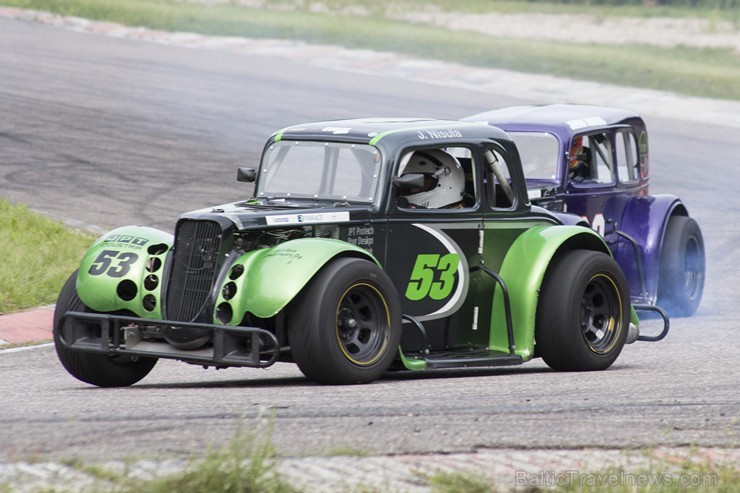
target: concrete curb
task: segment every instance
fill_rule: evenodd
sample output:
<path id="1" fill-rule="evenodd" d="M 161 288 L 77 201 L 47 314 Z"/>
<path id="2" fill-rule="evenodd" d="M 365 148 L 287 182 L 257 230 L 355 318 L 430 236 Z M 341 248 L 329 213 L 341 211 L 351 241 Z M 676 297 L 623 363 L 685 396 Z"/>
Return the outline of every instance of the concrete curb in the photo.
<path id="1" fill-rule="evenodd" d="M 26 311 L 0 315 L 0 348 L 6 345 L 29 344 L 46 342 L 52 339 L 54 305 L 51 305 Z"/>

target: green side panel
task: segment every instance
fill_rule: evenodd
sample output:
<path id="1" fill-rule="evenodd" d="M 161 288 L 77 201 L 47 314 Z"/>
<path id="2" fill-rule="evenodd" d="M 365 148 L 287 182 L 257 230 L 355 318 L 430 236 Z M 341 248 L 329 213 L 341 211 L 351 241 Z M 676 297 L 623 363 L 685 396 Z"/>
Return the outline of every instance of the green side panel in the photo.
<path id="1" fill-rule="evenodd" d="M 162 318 L 161 309 L 161 291 L 163 276 L 167 255 L 173 244 L 173 235 L 147 227 L 128 226 L 113 230 L 96 240 L 84 256 L 79 269 L 76 286 L 79 297 L 86 306 L 100 312 L 112 312 L 118 310 L 129 310 L 140 317 L 158 319 Z"/>
<path id="2" fill-rule="evenodd" d="M 248 252 L 237 259 L 229 268 L 223 279 L 216 303 L 217 313 L 231 312 L 231 321 L 222 320 L 218 323 L 240 324 L 247 312 L 261 318 L 268 318 L 274 316 L 290 302 L 328 261 L 340 254 L 349 252 L 354 256 L 361 256 L 378 264 L 377 260 L 364 249 L 340 240 L 316 238 L 305 238 L 286 242 L 270 248 Z M 229 299 L 224 298 L 225 293 Z"/>
<path id="3" fill-rule="evenodd" d="M 630 318 L 631 318 L 630 322 L 636 326 L 639 327 L 640 325 L 640 321 L 636 311 L 635 310 L 631 305 L 630 310 L 631 308 L 631 313 Z"/>
<path id="4" fill-rule="evenodd" d="M 579 226 L 535 226 L 521 234 L 512 244 L 502 263 L 499 273 L 508 288 L 511 306 L 511 312 L 516 354 L 527 360 L 532 358 L 534 349 L 534 336 L 539 292 L 547 270 L 555 254 L 562 248 L 584 248 L 601 251 L 610 255 L 610 251 L 599 235 L 590 229 Z M 508 352 L 505 312 L 502 289 L 497 285 L 494 295 L 489 344 L 490 349 Z"/>

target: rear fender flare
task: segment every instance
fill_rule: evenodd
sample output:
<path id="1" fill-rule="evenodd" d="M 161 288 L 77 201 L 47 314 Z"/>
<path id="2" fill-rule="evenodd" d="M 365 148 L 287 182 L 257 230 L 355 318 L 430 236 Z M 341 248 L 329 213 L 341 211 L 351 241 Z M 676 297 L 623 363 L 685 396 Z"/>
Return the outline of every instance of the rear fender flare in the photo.
<path id="1" fill-rule="evenodd" d="M 273 247 L 249 252 L 239 257 L 226 268 L 220 280 L 220 288 L 216 300 L 215 323 L 238 325 L 243 319 L 246 313 L 250 313 L 260 318 L 269 318 L 274 316 L 289 304 L 311 280 L 320 269 L 333 258 L 340 256 L 352 256 L 366 259 L 379 265 L 376 259 L 364 249 L 340 240 L 316 238 L 304 238 L 285 242 Z"/>
<path id="2" fill-rule="evenodd" d="M 674 215 L 688 216 L 687 209 L 676 195 L 654 195 L 646 198 L 640 197 L 634 198 L 625 209 L 619 229 L 634 239 L 637 243 L 641 251 L 645 278 L 645 292 L 647 298 L 640 302 L 654 304 L 656 300 L 660 267 L 660 262 L 664 237 L 669 219 Z M 634 258 L 633 249 L 625 240 L 621 240 L 619 248 L 615 254 L 616 258 L 629 280 L 638 279 Z M 639 293 L 638 284 L 630 283 L 631 292 Z"/>
<path id="3" fill-rule="evenodd" d="M 499 273 L 507 286 L 511 302 L 511 313 L 516 354 L 527 360 L 534 356 L 534 337 L 540 288 L 550 265 L 559 253 L 576 249 L 585 249 L 603 252 L 611 256 L 611 252 L 601 237 L 593 230 L 579 226 L 537 226 L 526 231 L 515 240 L 505 257 Z M 492 349 L 508 352 L 505 313 L 502 289 L 497 285 L 494 295 L 489 345 Z"/>
<path id="4" fill-rule="evenodd" d="M 171 234 L 148 227 L 128 226 L 113 230 L 97 239 L 85 254 L 81 262 L 76 282 L 77 293 L 83 303 L 92 310 L 103 312 L 112 312 L 120 310 L 127 310 L 143 318 L 161 319 L 161 292 L 168 255 L 172 247 L 174 239 Z"/>

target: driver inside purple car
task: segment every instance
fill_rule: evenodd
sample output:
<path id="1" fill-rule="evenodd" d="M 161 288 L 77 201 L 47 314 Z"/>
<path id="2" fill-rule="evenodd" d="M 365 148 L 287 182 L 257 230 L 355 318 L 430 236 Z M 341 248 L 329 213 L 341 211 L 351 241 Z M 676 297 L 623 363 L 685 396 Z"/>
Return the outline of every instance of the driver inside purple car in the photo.
<path id="1" fill-rule="evenodd" d="M 591 150 L 583 145 L 583 136 L 578 136 L 573 139 L 570 151 L 569 160 L 569 171 L 568 176 L 570 180 L 581 181 L 591 179 L 590 165 L 591 159 Z"/>

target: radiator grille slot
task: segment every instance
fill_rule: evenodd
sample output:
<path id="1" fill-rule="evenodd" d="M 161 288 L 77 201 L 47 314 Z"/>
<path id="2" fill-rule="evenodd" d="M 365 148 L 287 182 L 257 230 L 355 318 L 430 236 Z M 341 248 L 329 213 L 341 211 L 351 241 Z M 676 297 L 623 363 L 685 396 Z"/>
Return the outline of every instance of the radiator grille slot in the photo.
<path id="1" fill-rule="evenodd" d="M 186 322 L 201 321 L 211 321 L 207 308 L 218 265 L 223 231 L 218 223 L 211 221 L 184 220 L 180 222 L 177 230 L 173 261 L 166 301 L 167 319 Z"/>

